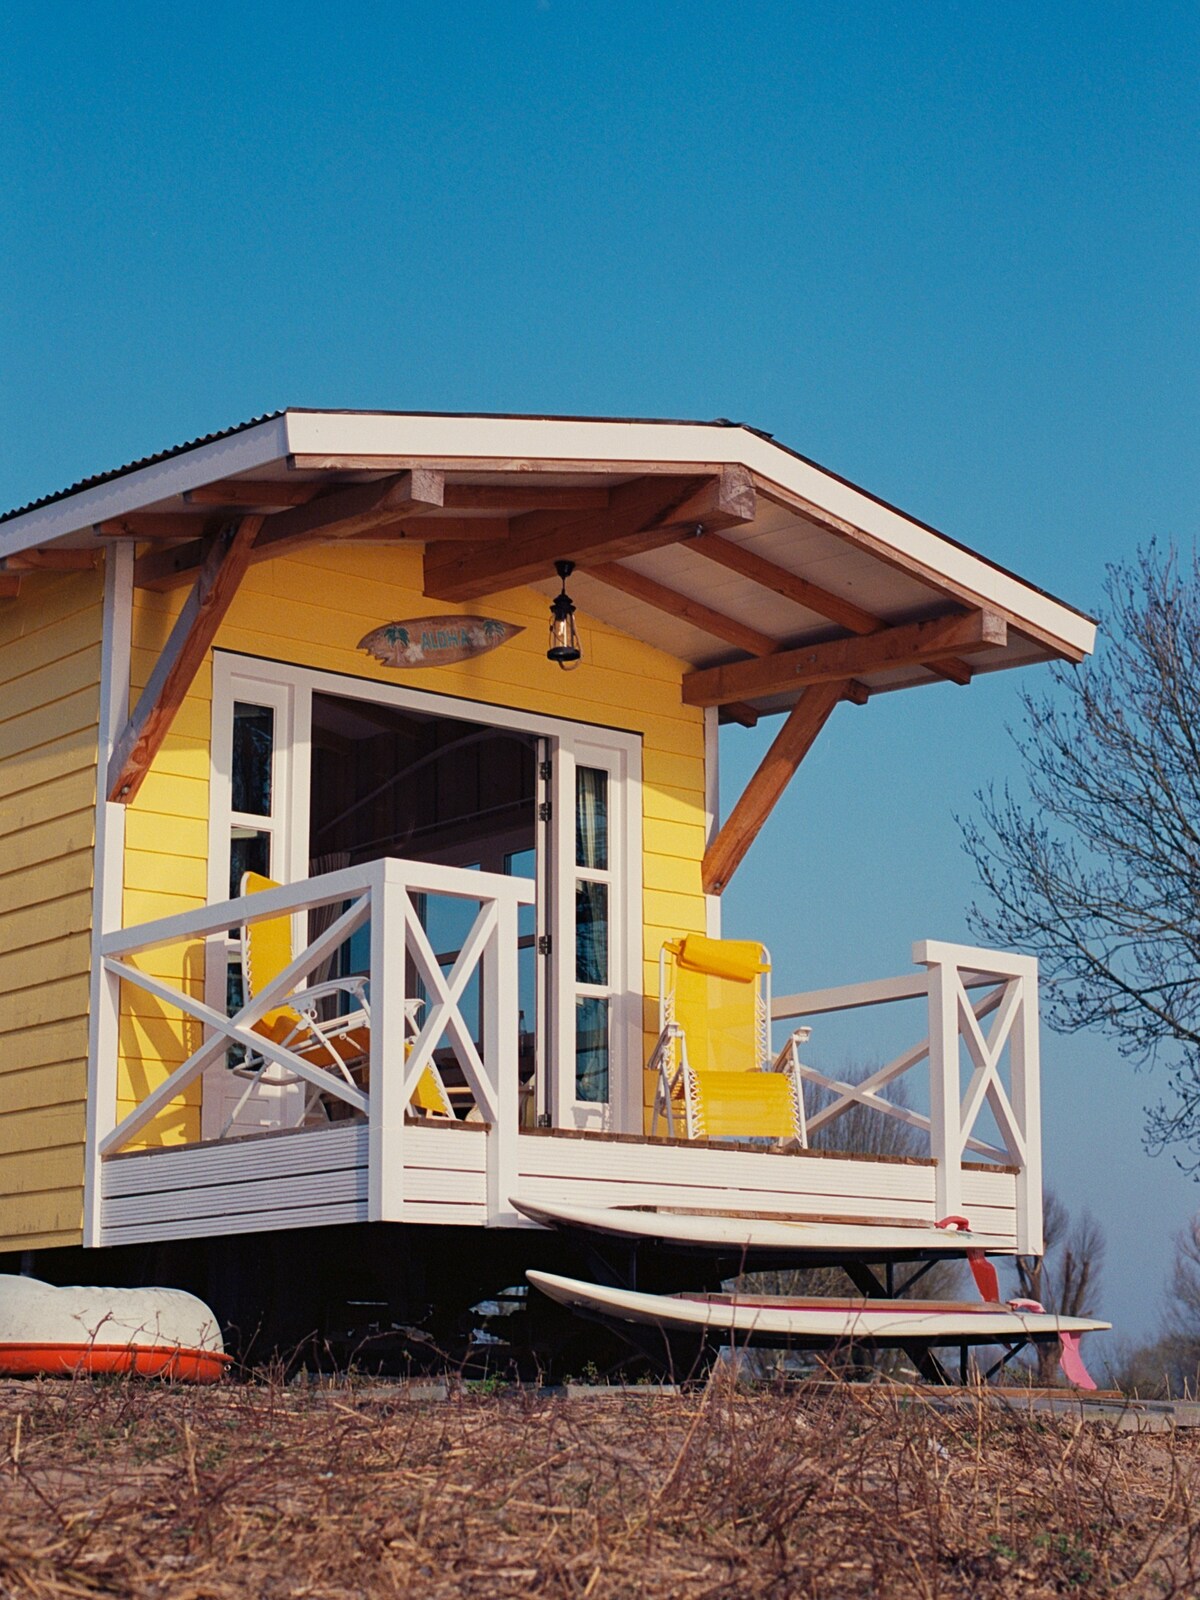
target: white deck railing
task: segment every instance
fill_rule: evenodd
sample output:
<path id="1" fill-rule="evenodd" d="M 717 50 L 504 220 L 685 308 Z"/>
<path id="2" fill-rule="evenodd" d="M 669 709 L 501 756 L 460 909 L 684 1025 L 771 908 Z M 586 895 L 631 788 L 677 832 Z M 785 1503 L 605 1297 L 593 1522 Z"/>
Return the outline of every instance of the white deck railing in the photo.
<path id="1" fill-rule="evenodd" d="M 936 1206 L 940 1217 L 963 1213 L 963 1162 L 970 1153 L 1017 1168 L 1017 1238 L 1021 1252 L 1042 1253 L 1042 1196 L 1037 962 L 1034 958 L 926 940 L 913 945 L 913 963 L 926 969 L 923 973 L 774 998 L 772 1020 L 805 1018 L 926 996 L 929 1028 L 925 1037 L 859 1083 L 844 1082 L 802 1065 L 801 1077 L 835 1095 L 831 1103 L 808 1118 L 809 1136 L 830 1124 L 857 1103 L 927 1131 L 936 1168 Z M 929 1116 L 889 1101 L 881 1091 L 925 1060 L 929 1065 Z M 989 1107 L 1003 1143 L 1001 1147 L 977 1136 L 976 1129 L 985 1105 Z M 963 1090 L 964 1050 L 970 1076 Z M 1006 1058 L 1008 1083 L 1001 1074 Z"/>
<path id="2" fill-rule="evenodd" d="M 519 1110 L 518 909 L 533 902 L 534 884 L 518 878 L 388 858 L 105 935 L 101 942 L 106 1007 L 119 1015 L 121 984 L 130 984 L 203 1026 L 205 1037 L 197 1049 L 118 1122 L 115 1103 L 96 1128 L 97 1152 L 102 1158 L 119 1152 L 210 1067 L 219 1062 L 233 1043 L 364 1113 L 369 1127 L 369 1215 L 372 1220 L 398 1219 L 403 1213 L 405 1116 L 413 1093 L 440 1040 L 447 1039 L 483 1118 L 502 1137 L 488 1137 L 488 1221 L 515 1220 L 508 1198 L 516 1187 Z M 294 995 L 353 934 L 370 923 L 370 1028 L 369 1089 L 359 1087 L 256 1032 L 253 1024 Z M 232 927 L 340 904 L 348 906 L 284 970 L 229 1017 L 179 986 L 133 964 L 147 952 L 226 936 Z M 445 973 L 420 921 L 414 895 L 447 896 L 479 907 L 450 973 Z M 421 1029 L 406 1051 L 406 975 L 410 959 L 425 989 L 426 1008 Z M 468 985 L 479 973 L 480 1046 L 460 1008 Z M 115 1061 L 106 1079 L 115 1088 Z"/>

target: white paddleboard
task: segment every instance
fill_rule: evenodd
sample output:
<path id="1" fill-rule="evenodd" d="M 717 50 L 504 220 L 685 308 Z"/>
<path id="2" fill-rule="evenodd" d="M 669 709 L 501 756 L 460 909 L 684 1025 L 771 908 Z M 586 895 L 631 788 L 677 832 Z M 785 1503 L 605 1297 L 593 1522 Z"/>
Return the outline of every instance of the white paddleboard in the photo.
<path id="1" fill-rule="evenodd" d="M 512 1206 L 530 1219 L 548 1227 L 580 1229 L 615 1236 L 731 1250 L 785 1251 L 861 1258 L 865 1260 L 947 1258 L 964 1257 L 971 1251 L 1012 1255 L 1018 1252 L 1013 1241 L 950 1228 L 862 1223 L 827 1223 L 782 1217 L 747 1217 L 714 1212 L 662 1209 L 593 1208 L 513 1199 Z"/>
<path id="2" fill-rule="evenodd" d="M 823 1301 L 813 1298 L 740 1295 L 656 1295 L 592 1284 L 530 1269 L 526 1275 L 531 1284 L 557 1302 L 572 1309 L 613 1320 L 650 1325 L 667 1330 L 708 1330 L 717 1334 L 776 1338 L 819 1345 L 858 1341 L 895 1344 L 910 1340 L 958 1345 L 1055 1336 L 1107 1330 L 1112 1324 L 1092 1319 L 1019 1311 L 998 1303 L 932 1304 L 916 1301 Z"/>

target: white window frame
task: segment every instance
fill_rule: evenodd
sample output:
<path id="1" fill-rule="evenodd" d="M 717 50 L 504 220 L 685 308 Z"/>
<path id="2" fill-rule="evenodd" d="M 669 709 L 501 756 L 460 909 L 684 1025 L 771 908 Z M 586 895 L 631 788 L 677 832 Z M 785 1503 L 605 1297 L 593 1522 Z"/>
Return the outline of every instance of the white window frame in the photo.
<path id="1" fill-rule="evenodd" d="M 230 751 L 234 701 L 273 706 L 276 718 L 273 819 L 272 874 L 290 883 L 308 877 L 309 801 L 311 762 L 311 696 L 323 693 L 533 734 L 543 740 L 551 765 L 551 819 L 545 830 L 549 849 L 539 853 L 539 879 L 545 879 L 545 925 L 552 942 L 551 968 L 554 979 L 545 1009 L 546 1109 L 554 1126 L 642 1132 L 642 852 L 641 737 L 635 733 L 423 690 L 218 650 L 214 651 L 209 852 L 209 901 L 227 897 L 232 774 L 220 767 L 217 754 Z M 609 1103 L 588 1103 L 575 1100 L 575 765 L 608 769 L 610 858 L 620 863 L 611 874 L 609 949 L 611 997 Z M 208 1003 L 223 1007 L 227 945 L 219 939 L 207 962 Z"/>
<path id="2" fill-rule="evenodd" d="M 228 657 L 215 657 L 211 731 L 208 872 L 208 901 L 212 903 L 229 898 L 229 845 L 234 825 L 245 825 L 270 834 L 269 876 L 285 883 L 308 875 L 302 835 L 296 826 L 297 794 L 307 794 L 309 766 L 308 698 L 298 693 L 295 684 L 240 670 Z M 234 711 L 236 703 L 269 706 L 274 715 L 271 786 L 272 804 L 269 818 L 234 813 L 232 805 L 232 770 L 225 758 L 231 755 Z M 303 1112 L 305 1086 L 262 1084 L 248 1098 L 237 1124 L 249 1133 L 267 1125 L 291 1125 Z M 222 1133 L 227 1118 L 246 1085 L 218 1063 L 203 1075 L 202 1138 L 216 1138 Z M 238 952 L 238 940 L 218 935 L 207 940 L 205 967 L 206 1001 L 224 1011 L 228 965 Z M 293 942 L 303 941 L 308 920 L 302 911 L 293 918 Z"/>

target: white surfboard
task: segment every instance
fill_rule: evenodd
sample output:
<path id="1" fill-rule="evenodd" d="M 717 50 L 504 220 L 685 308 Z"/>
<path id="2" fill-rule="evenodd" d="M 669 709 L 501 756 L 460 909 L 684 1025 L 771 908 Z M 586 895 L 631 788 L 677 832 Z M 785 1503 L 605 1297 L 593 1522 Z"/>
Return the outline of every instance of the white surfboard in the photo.
<path id="1" fill-rule="evenodd" d="M 752 1250 L 852 1257 L 864 1260 L 960 1258 L 975 1250 L 996 1256 L 1017 1254 L 1015 1242 L 968 1231 L 924 1225 L 910 1226 L 863 1223 L 826 1223 L 785 1217 L 741 1216 L 725 1213 L 683 1209 L 592 1208 L 512 1198 L 513 1207 L 530 1219 L 548 1227 L 578 1229 L 616 1236 L 736 1251 Z"/>
<path id="2" fill-rule="evenodd" d="M 654 1326 L 667 1330 L 699 1331 L 822 1346 L 856 1341 L 898 1345 L 910 1340 L 954 1345 L 1055 1337 L 1110 1329 L 1110 1322 L 1016 1310 L 1003 1304 L 870 1300 L 823 1300 L 811 1297 L 781 1297 L 750 1295 L 656 1295 L 592 1284 L 530 1269 L 526 1275 L 531 1284 L 557 1302 L 571 1309 L 607 1319 Z"/>

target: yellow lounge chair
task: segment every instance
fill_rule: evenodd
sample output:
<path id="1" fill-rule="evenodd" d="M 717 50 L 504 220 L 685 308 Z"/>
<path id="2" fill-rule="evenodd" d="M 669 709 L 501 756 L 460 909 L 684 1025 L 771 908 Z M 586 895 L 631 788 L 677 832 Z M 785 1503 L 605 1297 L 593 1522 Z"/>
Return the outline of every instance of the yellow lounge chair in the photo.
<path id="1" fill-rule="evenodd" d="M 655 1076 L 652 1134 L 657 1133 L 660 1118 L 666 1121 L 668 1136 L 676 1135 L 678 1121 L 688 1139 L 735 1137 L 793 1140 L 803 1147 L 808 1143 L 797 1047 L 811 1036 L 809 1028 L 796 1029 L 774 1058 L 770 1046 L 770 958 L 765 946 L 753 941 L 718 940 L 692 934 L 664 944 L 660 956 L 659 1037 L 647 1070 Z"/>
<path id="2" fill-rule="evenodd" d="M 289 1000 L 265 1013 L 253 1030 L 296 1053 L 309 1063 L 332 1071 L 353 1087 L 364 1086 L 370 1049 L 370 1011 L 367 976 L 351 975 L 312 985 L 296 992 Z M 243 925 L 241 941 L 241 961 L 245 997 L 251 999 L 294 960 L 290 913 Z M 432 1062 L 421 1075 L 411 1101 L 413 1109 L 435 1117 L 453 1119 L 454 1113 L 446 1087 Z M 249 871 L 241 879 L 242 896 L 280 887 L 273 879 Z M 356 1009 L 330 1019 L 320 1016 L 322 1002 L 333 995 L 341 1002 L 349 994 Z M 422 1002 L 414 999 L 406 1004 L 406 1021 L 414 1031 Z M 266 1063 L 250 1059 L 243 1068 L 234 1069 L 258 1080 Z M 305 1113 L 312 1110 L 320 1096 L 313 1090 Z"/>

